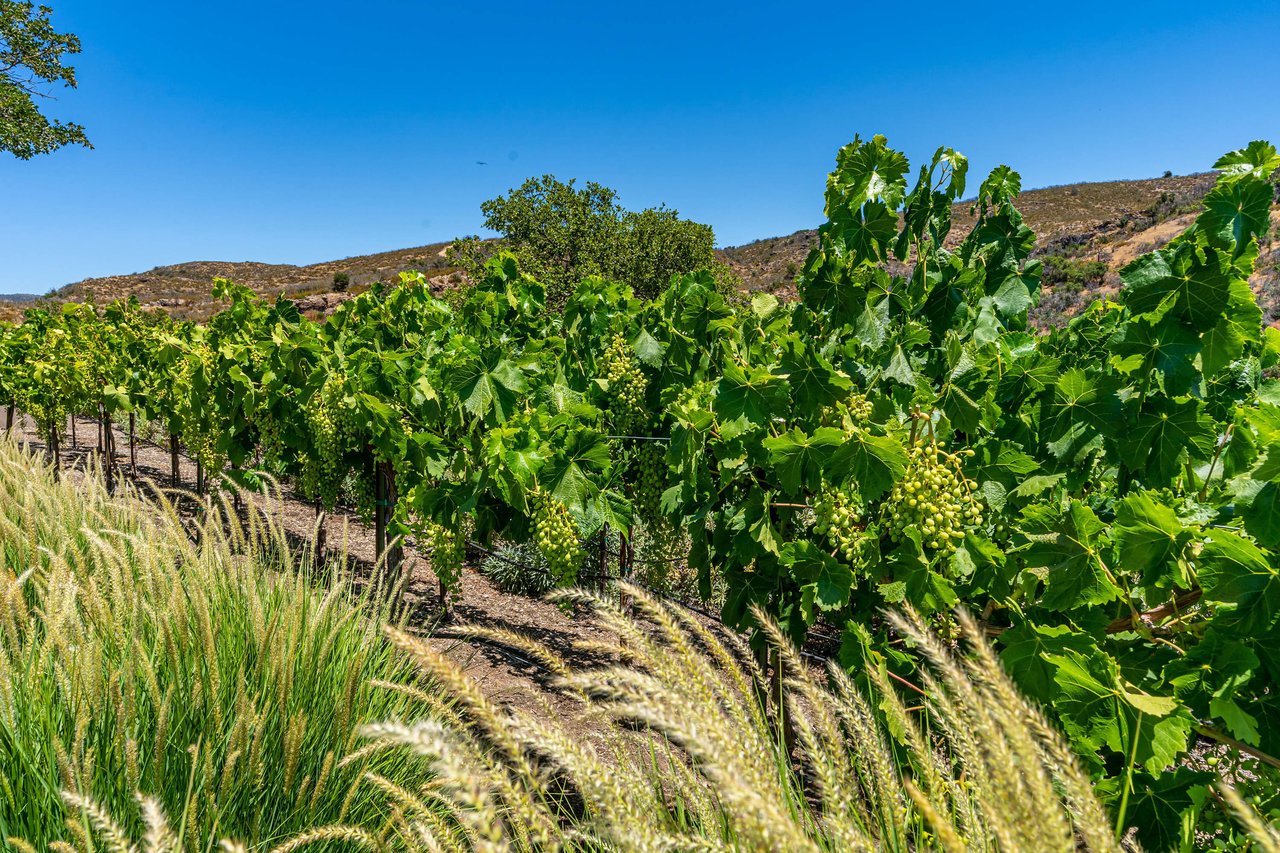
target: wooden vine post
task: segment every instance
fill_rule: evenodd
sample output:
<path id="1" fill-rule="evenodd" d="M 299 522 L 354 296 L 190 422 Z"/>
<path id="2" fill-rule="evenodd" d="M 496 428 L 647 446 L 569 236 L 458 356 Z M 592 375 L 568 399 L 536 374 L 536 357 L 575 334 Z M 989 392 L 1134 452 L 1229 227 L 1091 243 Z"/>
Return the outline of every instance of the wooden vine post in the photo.
<path id="1" fill-rule="evenodd" d="M 7 407 L 6 420 L 6 433 L 10 433 L 14 424 L 15 414 L 15 405 L 10 403 Z"/>
<path id="2" fill-rule="evenodd" d="M 130 466 L 131 475 L 136 479 L 137 474 L 135 429 L 136 431 L 135 414 L 132 410 L 129 414 L 129 444 Z"/>
<path id="3" fill-rule="evenodd" d="M 110 415 L 106 411 L 104 404 L 99 404 L 99 451 L 101 455 L 108 492 L 114 492 L 115 488 L 114 453 L 113 440 Z"/>
<path id="4" fill-rule="evenodd" d="M 68 416 L 69 424 L 69 430 L 71 438 L 72 449 L 78 447 L 78 443 L 76 431 L 76 419 L 74 413 Z"/>
<path id="5" fill-rule="evenodd" d="M 178 435 L 170 432 L 170 451 L 171 473 L 172 484 L 174 488 L 178 487 L 180 483 Z"/>
<path id="6" fill-rule="evenodd" d="M 378 559 L 384 560 L 384 568 L 388 582 L 388 594 L 392 589 L 392 585 L 399 572 L 403 559 L 403 547 L 397 542 L 393 545 L 388 544 L 388 529 L 395 510 L 397 495 L 394 468 L 391 463 L 374 459 L 375 487 L 375 543 Z"/>
<path id="7" fill-rule="evenodd" d="M 49 447 L 48 446 L 55 479 L 58 479 L 60 470 L 60 453 L 58 427 L 56 423 L 50 427 Z"/>
<path id="8" fill-rule="evenodd" d="M 322 568 L 325 564 L 327 556 L 327 532 L 323 518 L 323 507 L 321 499 L 317 497 L 314 504 L 315 516 L 315 535 L 313 545 L 313 567 Z"/>

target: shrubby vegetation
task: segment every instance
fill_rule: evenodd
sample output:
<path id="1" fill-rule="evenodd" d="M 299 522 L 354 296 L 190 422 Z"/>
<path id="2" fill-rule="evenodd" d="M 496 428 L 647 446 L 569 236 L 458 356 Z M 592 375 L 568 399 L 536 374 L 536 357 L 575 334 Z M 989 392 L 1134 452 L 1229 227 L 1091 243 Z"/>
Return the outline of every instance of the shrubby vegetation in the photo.
<path id="1" fill-rule="evenodd" d="M 728 284 L 730 275 L 714 256 L 714 237 L 712 227 L 680 218 L 677 212 L 663 206 L 635 212 L 622 208 L 614 191 L 593 181 L 578 189 L 574 180 L 562 182 L 550 175 L 530 179 L 516 189 L 482 204 L 486 228 L 499 234 L 502 248 L 516 255 L 522 270 L 546 286 L 550 305 L 561 307 L 584 277 L 600 276 L 628 284 L 641 298 L 651 298 L 660 293 L 674 275 L 705 269 L 714 271 Z M 473 237 L 454 242 L 452 255 L 476 281 L 485 277 L 484 264 L 495 254 L 491 245 Z"/>

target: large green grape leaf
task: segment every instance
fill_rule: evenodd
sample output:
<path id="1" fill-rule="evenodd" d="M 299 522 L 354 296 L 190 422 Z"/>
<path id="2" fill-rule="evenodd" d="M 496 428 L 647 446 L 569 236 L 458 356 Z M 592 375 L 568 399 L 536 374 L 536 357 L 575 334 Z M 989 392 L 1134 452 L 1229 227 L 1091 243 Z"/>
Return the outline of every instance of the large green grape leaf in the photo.
<path id="1" fill-rule="evenodd" d="M 1202 346 L 1199 335 L 1169 316 L 1156 324 L 1139 317 L 1125 324 L 1111 343 L 1111 350 L 1117 354 L 1112 363 L 1122 372 L 1143 378 L 1153 369 L 1160 375 L 1165 392 L 1170 395 L 1186 394 L 1199 375 L 1193 360 Z"/>
<path id="2" fill-rule="evenodd" d="M 845 397 L 852 388 L 851 380 L 835 370 L 829 362 L 814 350 L 798 340 L 792 339 L 788 343 L 775 372 L 786 377 L 790 384 L 794 401 L 800 411 L 815 410 L 832 404 Z"/>
<path id="3" fill-rule="evenodd" d="M 816 492 L 821 482 L 821 472 L 825 461 L 833 451 L 845 442 L 842 430 L 827 427 L 819 428 L 811 435 L 796 427 L 778 436 L 764 439 L 763 445 L 769 454 L 770 465 L 775 466 L 778 480 L 788 493 L 795 494 L 803 488 Z"/>
<path id="4" fill-rule="evenodd" d="M 596 475 L 607 470 L 611 461 L 608 444 L 601 435 L 593 431 L 578 429 L 569 432 L 562 446 L 545 464 L 538 476 L 540 485 L 569 508 L 584 511 L 588 502 L 599 492 Z"/>
<path id="5" fill-rule="evenodd" d="M 776 414 L 785 412 L 789 401 L 787 380 L 764 368 L 743 366 L 730 362 L 725 365 L 724 373 L 719 382 L 714 404 L 717 415 L 724 421 L 742 417 L 756 424 L 768 424 Z"/>
<path id="6" fill-rule="evenodd" d="M 1235 606 L 1233 612 L 1220 612 L 1215 619 L 1220 624 L 1229 625 L 1245 635 L 1259 635 L 1273 626 L 1280 611 L 1280 574 L 1270 562 L 1266 554 L 1250 541 L 1230 531 L 1214 529 L 1205 534 L 1198 577 L 1206 601 Z"/>
<path id="7" fill-rule="evenodd" d="M 815 621 L 815 606 L 823 610 L 832 610 L 843 606 L 848 603 L 854 579 L 852 569 L 807 540 L 788 542 L 781 551 L 781 561 L 801 586 L 803 616 L 810 625 Z"/>
<path id="8" fill-rule="evenodd" d="M 1046 653 L 1044 658 L 1055 667 L 1054 680 L 1061 692 L 1052 705 L 1075 744 L 1097 749 L 1105 746 L 1121 755 L 1133 754 L 1137 763 L 1153 771 L 1159 771 L 1171 765 L 1186 748 L 1194 721 L 1189 712 L 1172 697 L 1150 695 L 1126 685 L 1119 676 L 1116 662 L 1103 652 L 1083 654 L 1073 649 L 1066 649 L 1060 654 Z"/>
<path id="9" fill-rule="evenodd" d="M 849 477 L 855 483 L 860 494 L 867 500 L 876 500 L 890 489 L 896 481 L 904 475 L 908 459 L 906 452 L 898 441 L 888 436 L 875 436 L 865 430 L 859 430 L 847 438 L 842 437 L 843 442 L 831 455 L 825 471 L 828 480 L 836 483 Z"/>
<path id="10" fill-rule="evenodd" d="M 1181 843 L 1182 815 L 1197 805 L 1200 793 L 1216 781 L 1216 774 L 1180 767 L 1172 771 L 1155 774 L 1140 772 L 1134 774 L 1132 791 L 1129 796 L 1126 822 L 1129 826 L 1136 827 L 1138 839 L 1145 849 L 1155 851 L 1176 850 Z M 1099 784 L 1097 790 L 1112 809 L 1118 808 L 1126 778 L 1122 774 L 1105 779 Z"/>
<path id="11" fill-rule="evenodd" d="M 1034 504 L 1023 511 L 1020 531 L 1029 543 L 1020 551 L 1025 567 L 1043 578 L 1045 587 L 1041 602 L 1049 610 L 1067 611 L 1088 605 L 1100 605 L 1120 597 L 1121 592 L 1110 578 L 1101 558 L 1106 542 L 1098 535 L 1106 528 L 1092 510 L 1081 502 L 1073 500 L 1065 511 L 1059 504 Z"/>
<path id="12" fill-rule="evenodd" d="M 1233 180 L 1249 177 L 1266 181 L 1280 166 L 1280 158 L 1274 145 L 1262 140 L 1255 140 L 1243 149 L 1237 149 L 1222 156 L 1214 165 L 1214 169 L 1220 171 L 1227 178 Z"/>
<path id="13" fill-rule="evenodd" d="M 1262 180 L 1253 179 L 1218 183 L 1204 199 L 1204 211 L 1197 222 L 1217 248 L 1232 249 L 1237 257 L 1244 252 L 1251 240 L 1267 231 L 1274 191 L 1270 184 Z"/>
<path id="14" fill-rule="evenodd" d="M 450 372 L 451 388 L 457 395 L 466 411 L 489 422 L 502 424 L 514 410 L 526 385 L 522 372 L 516 364 L 495 351 L 483 357 L 466 358 Z"/>
<path id="15" fill-rule="evenodd" d="M 1038 625 L 1028 620 L 1001 633 L 999 639 L 1002 649 L 999 656 L 1003 665 L 1024 693 L 1043 702 L 1051 702 L 1057 691 L 1055 678 L 1056 666 L 1047 659 L 1047 655 L 1061 655 L 1069 648 L 1087 657 L 1098 649 L 1090 636 L 1067 625 Z"/>
<path id="16" fill-rule="evenodd" d="M 1147 406 L 1124 436 L 1121 443 L 1125 464 L 1140 475 L 1147 484 L 1154 486 L 1165 486 L 1179 474 L 1184 455 L 1194 461 L 1207 460 L 1213 453 L 1216 440 L 1216 430 L 1212 421 L 1201 412 L 1201 402 L 1192 398 L 1172 400 L 1162 398 L 1158 400 L 1148 399 Z"/>
<path id="17" fill-rule="evenodd" d="M 882 201 L 867 202 L 863 208 L 854 212 L 841 231 L 840 237 L 847 249 L 860 261 L 870 261 L 883 260 L 887 257 L 887 248 L 892 243 L 897 231 L 898 218 Z"/>
<path id="18" fill-rule="evenodd" d="M 1146 576 L 1149 572 L 1160 571 L 1152 581 L 1156 587 L 1169 588 L 1176 585 L 1185 588 L 1190 585 L 1190 580 L 1174 565 L 1170 571 L 1166 569 L 1192 537 L 1192 533 L 1181 521 L 1174 510 L 1166 504 L 1156 502 L 1148 492 L 1137 492 L 1127 496 L 1118 504 L 1113 534 L 1119 557 L 1118 569 L 1123 572 Z"/>
<path id="19" fill-rule="evenodd" d="M 1122 269 L 1120 275 L 1126 286 L 1123 295 L 1125 302 L 1135 314 L 1154 313 L 1158 316 L 1168 309 L 1177 317 L 1187 322 L 1197 331 L 1204 331 L 1214 326 L 1227 306 L 1230 287 L 1230 261 L 1217 250 L 1187 242 L 1142 256 Z"/>
<path id="20" fill-rule="evenodd" d="M 1280 546 L 1280 485 L 1273 481 L 1264 485 L 1243 513 L 1246 530 L 1265 547 L 1275 549 Z"/>
<path id="21" fill-rule="evenodd" d="M 895 209 L 906 193 L 909 162 L 903 154 L 889 147 L 884 136 L 877 135 L 865 143 L 858 139 L 838 151 L 836 169 L 828 178 L 826 215 L 837 220 L 843 209 L 858 209 L 868 202 L 879 201 Z"/>
<path id="22" fill-rule="evenodd" d="M 1057 434 L 1064 434 L 1077 424 L 1084 424 L 1109 435 L 1114 431 L 1121 412 L 1121 402 L 1118 392 L 1122 383 L 1115 377 L 1091 375 L 1082 368 L 1072 368 L 1063 372 L 1056 385 L 1053 400 L 1049 403 L 1053 425 Z"/>

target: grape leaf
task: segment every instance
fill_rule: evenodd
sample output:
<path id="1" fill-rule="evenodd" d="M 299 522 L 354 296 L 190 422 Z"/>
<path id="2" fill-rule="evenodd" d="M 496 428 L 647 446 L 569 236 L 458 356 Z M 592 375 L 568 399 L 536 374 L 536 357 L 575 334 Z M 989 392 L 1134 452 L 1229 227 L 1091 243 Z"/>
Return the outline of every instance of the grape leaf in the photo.
<path id="1" fill-rule="evenodd" d="M 808 540 L 788 542 L 781 551 L 781 562 L 800 583 L 805 602 L 804 619 L 810 624 L 815 622 L 814 605 L 824 610 L 831 610 L 847 605 L 852 589 L 854 576 L 851 568 L 833 557 Z"/>
<path id="2" fill-rule="evenodd" d="M 1243 512 L 1243 517 L 1246 530 L 1265 547 L 1272 549 L 1280 547 L 1280 486 L 1275 481 L 1266 483 Z"/>
<path id="3" fill-rule="evenodd" d="M 843 442 L 831 455 L 825 471 L 827 479 L 835 483 L 851 477 L 862 497 L 868 500 L 876 500 L 891 488 L 894 483 L 904 475 L 908 460 L 906 452 L 898 441 L 888 436 L 875 436 L 865 430 L 860 430 L 847 438 L 842 438 Z"/>
<path id="4" fill-rule="evenodd" d="M 1200 247 L 1192 243 L 1183 243 L 1141 257 L 1124 267 L 1120 274 L 1125 286 L 1123 300 L 1135 314 L 1154 313 L 1158 315 L 1165 310 L 1166 297 L 1173 298 L 1167 310 L 1172 310 L 1175 316 L 1188 322 L 1196 331 L 1204 331 L 1216 324 L 1228 304 L 1230 285 L 1229 260 L 1212 247 Z"/>
<path id="5" fill-rule="evenodd" d="M 1250 541 L 1230 531 L 1214 529 L 1205 534 L 1198 577 L 1206 601 L 1235 605 L 1233 613 L 1220 613 L 1217 618 L 1220 624 L 1228 625 L 1245 634 L 1260 634 L 1271 628 L 1280 612 L 1280 575 L 1260 549 Z"/>
<path id="6" fill-rule="evenodd" d="M 1110 579 L 1101 559 L 1101 552 L 1105 545 L 1098 535 L 1106 528 L 1090 508 L 1073 499 L 1065 512 L 1059 505 L 1037 504 L 1024 508 L 1020 532 L 1029 542 L 1021 552 L 1024 565 L 1043 577 L 1046 586 L 1040 604 L 1051 610 L 1065 611 L 1088 605 L 1102 604 L 1120 597 L 1121 592 Z"/>
<path id="7" fill-rule="evenodd" d="M 1141 492 L 1127 495 L 1118 505 L 1113 536 L 1118 549 L 1120 564 L 1118 568 L 1125 572 L 1145 576 L 1168 565 L 1193 536 L 1170 506 L 1154 501 L 1150 492 Z M 1188 587 L 1191 582 L 1175 566 L 1172 571 L 1159 573 L 1155 582 L 1158 587 L 1169 588 L 1173 586 Z"/>
<path id="8" fill-rule="evenodd" d="M 1147 406 L 1121 441 L 1126 466 L 1144 478 L 1150 486 L 1166 486 L 1180 473 L 1181 463 L 1185 453 L 1194 461 L 1207 459 L 1213 454 L 1217 435 L 1213 422 L 1201 412 L 1201 403 L 1195 399 L 1149 400 Z"/>
<path id="9" fill-rule="evenodd" d="M 820 487 L 822 466 L 834 449 L 840 447 L 844 442 L 843 431 L 834 428 L 824 427 L 817 429 L 811 436 L 799 428 L 795 427 L 781 435 L 764 439 L 763 446 L 768 451 L 770 464 L 775 466 L 779 482 L 789 494 L 796 494 L 803 488 L 815 491 Z"/>

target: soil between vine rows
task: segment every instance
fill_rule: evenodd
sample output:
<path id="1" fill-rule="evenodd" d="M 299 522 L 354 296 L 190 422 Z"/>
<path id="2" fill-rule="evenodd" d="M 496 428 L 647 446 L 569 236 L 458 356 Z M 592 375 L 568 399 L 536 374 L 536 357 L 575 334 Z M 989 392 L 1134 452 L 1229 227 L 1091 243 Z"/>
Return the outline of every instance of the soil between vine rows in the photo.
<path id="1" fill-rule="evenodd" d="M 487 643 L 449 636 L 450 627 L 465 624 L 509 630 L 534 638 L 558 652 L 576 668 L 602 664 L 599 656 L 577 649 L 577 644 L 599 633 L 594 625 L 547 602 L 502 592 L 470 564 L 463 573 L 460 592 L 447 619 L 438 610 L 438 582 L 424 559 L 410 548 L 404 549 L 410 580 L 403 599 L 411 609 L 408 627 L 456 662 L 494 703 L 540 714 L 551 713 L 572 733 L 585 733 L 592 725 L 580 719 L 580 704 L 554 690 L 543 668 L 519 654 Z M 345 552 L 357 581 L 370 579 L 376 558 L 373 526 L 340 509 L 326 516 L 324 523 L 329 554 L 334 558 Z M 296 547 L 309 548 L 316 528 L 315 507 L 284 485 L 279 500 L 272 500 L 272 510 Z M 60 437 L 60 466 L 84 477 L 96 454 L 98 421 L 77 417 L 77 443 L 73 446 L 69 433 Z M 167 493 L 172 492 L 170 450 L 142 440 L 136 442 L 137 482 L 150 481 Z M 12 436 L 37 453 L 47 453 L 47 443 L 28 416 L 16 415 Z M 114 424 L 117 471 L 129 480 L 129 442 L 127 433 Z M 194 492 L 196 479 L 195 462 L 179 454 L 180 491 Z"/>

